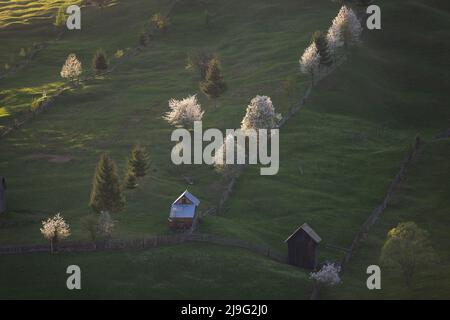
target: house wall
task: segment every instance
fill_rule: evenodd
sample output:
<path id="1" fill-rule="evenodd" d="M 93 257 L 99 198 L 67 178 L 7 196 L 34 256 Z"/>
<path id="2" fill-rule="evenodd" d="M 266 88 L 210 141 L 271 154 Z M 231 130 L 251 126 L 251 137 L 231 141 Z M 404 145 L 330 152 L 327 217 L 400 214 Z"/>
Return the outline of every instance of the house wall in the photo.
<path id="1" fill-rule="evenodd" d="M 171 229 L 190 229 L 193 223 L 193 219 L 191 218 L 169 218 L 169 225 Z"/>
<path id="2" fill-rule="evenodd" d="M 318 250 L 317 245 L 313 239 L 308 236 L 305 232 L 299 231 L 297 235 L 290 239 L 288 243 L 288 258 L 289 264 L 299 267 L 314 270 L 317 264 L 317 256 Z"/>

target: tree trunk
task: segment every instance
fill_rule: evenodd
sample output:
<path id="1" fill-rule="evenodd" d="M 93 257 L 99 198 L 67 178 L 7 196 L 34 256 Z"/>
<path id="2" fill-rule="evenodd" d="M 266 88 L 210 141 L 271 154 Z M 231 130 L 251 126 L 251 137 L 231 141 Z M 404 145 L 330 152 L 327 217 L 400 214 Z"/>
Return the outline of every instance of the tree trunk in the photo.
<path id="1" fill-rule="evenodd" d="M 57 236 L 55 236 L 51 241 L 51 253 L 54 254 L 54 253 L 58 253 L 59 249 L 58 251 L 58 244 L 59 240 Z"/>

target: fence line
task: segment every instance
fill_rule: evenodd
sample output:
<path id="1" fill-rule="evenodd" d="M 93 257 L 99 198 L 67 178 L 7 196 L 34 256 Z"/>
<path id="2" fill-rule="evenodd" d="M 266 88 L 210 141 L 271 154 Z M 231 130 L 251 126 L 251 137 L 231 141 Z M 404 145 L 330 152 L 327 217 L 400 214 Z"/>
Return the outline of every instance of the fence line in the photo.
<path id="1" fill-rule="evenodd" d="M 147 236 L 141 238 L 125 240 L 116 239 L 99 241 L 94 242 L 90 241 L 64 241 L 59 244 L 58 249 L 59 252 L 91 252 L 114 251 L 129 249 L 147 249 L 165 246 L 175 245 L 187 242 L 200 242 L 213 244 L 223 246 L 235 247 L 248 250 L 281 263 L 287 263 L 287 256 L 271 249 L 270 247 L 237 238 L 228 237 L 210 234 L 196 233 L 186 233 L 182 234 L 174 234 Z M 12 245 L 0 246 L 0 255 L 5 255 L 31 253 L 50 253 L 50 244 L 31 244 L 29 245 Z"/>
<path id="2" fill-rule="evenodd" d="M 278 124 L 278 128 L 283 127 L 287 122 L 290 119 L 299 111 L 300 111 L 307 102 L 314 86 L 327 76 L 337 69 L 346 59 L 345 56 L 337 61 L 333 66 L 320 71 L 317 77 L 314 81 L 309 84 L 304 94 L 300 100 L 295 104 L 291 106 Z M 232 177 L 226 185 L 222 193 L 218 206 L 220 211 L 222 211 L 226 203 L 231 196 L 232 193 L 239 177 L 245 169 L 245 166 L 244 166 L 238 170 L 237 174 Z"/>
<path id="3" fill-rule="evenodd" d="M 354 238 L 348 251 L 341 262 L 342 268 L 349 262 L 357 248 L 359 247 L 362 241 L 366 238 L 369 231 L 383 213 L 384 213 L 393 197 L 401 182 L 406 178 L 409 166 L 417 156 L 423 148 L 424 144 L 418 137 L 416 141 L 411 149 L 410 148 L 401 164 L 400 168 L 394 179 L 390 185 L 380 205 L 375 208 L 362 225 Z"/>
<path id="4" fill-rule="evenodd" d="M 400 168 L 394 179 L 391 183 L 381 203 L 374 209 L 361 226 L 354 238 L 350 246 L 346 251 L 346 253 L 342 259 L 341 264 L 341 270 L 344 271 L 344 267 L 348 264 L 356 251 L 367 237 L 369 231 L 375 224 L 380 217 L 386 210 L 395 193 L 402 181 L 406 178 L 409 166 L 415 159 L 423 149 L 425 143 L 417 136 L 416 140 L 411 149 L 408 150 L 406 155 L 401 163 Z M 311 300 L 316 300 L 320 298 L 320 287 L 316 285 L 310 297 Z"/>

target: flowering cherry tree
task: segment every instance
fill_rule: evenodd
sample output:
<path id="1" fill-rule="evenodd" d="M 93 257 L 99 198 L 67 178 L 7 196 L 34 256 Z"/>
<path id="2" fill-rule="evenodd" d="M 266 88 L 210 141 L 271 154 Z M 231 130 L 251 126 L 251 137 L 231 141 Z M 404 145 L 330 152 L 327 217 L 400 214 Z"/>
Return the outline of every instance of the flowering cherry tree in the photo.
<path id="1" fill-rule="evenodd" d="M 41 233 L 46 239 L 50 240 L 51 248 L 51 252 L 54 253 L 58 248 L 58 240 L 66 238 L 70 235 L 70 227 L 61 216 L 58 212 L 54 217 L 50 218 L 45 221 L 42 221 L 42 228 L 40 228 Z"/>
<path id="2" fill-rule="evenodd" d="M 310 274 L 310 278 L 316 281 L 319 285 L 330 286 L 335 286 L 341 283 L 341 280 L 339 274 L 342 268 L 338 265 L 333 263 L 327 263 L 318 271 Z"/>
<path id="3" fill-rule="evenodd" d="M 243 165 L 238 163 L 237 159 L 239 154 L 243 154 L 245 158 L 245 148 L 237 142 L 235 136 L 232 134 L 228 134 L 225 138 L 223 143 L 220 148 L 216 152 L 214 158 L 214 167 L 217 172 L 228 178 L 231 178 L 238 175 Z M 226 156 L 227 152 L 227 148 L 234 148 L 234 155 L 233 164 L 226 164 L 227 157 Z"/>
<path id="4" fill-rule="evenodd" d="M 347 46 L 356 44 L 360 42 L 360 38 L 363 30 L 361 23 L 352 9 L 346 6 L 342 6 L 338 14 L 334 19 L 331 26 L 328 31 L 327 38 L 330 50 L 334 53 L 336 49 L 337 49 L 343 46 Z"/>
<path id="5" fill-rule="evenodd" d="M 241 130 L 254 129 L 256 130 L 261 129 L 271 129 L 276 127 L 280 116 L 275 113 L 275 109 L 272 102 L 270 97 L 266 96 L 260 96 L 258 95 L 254 98 L 253 98 L 247 108 L 246 114 L 243 119 L 241 123 Z"/>
<path id="6" fill-rule="evenodd" d="M 312 81 L 314 81 L 314 76 L 317 72 L 319 67 L 320 61 L 320 55 L 317 48 L 316 44 L 313 42 L 304 52 L 302 56 L 299 61 L 301 70 L 302 73 L 311 75 Z"/>
<path id="7" fill-rule="evenodd" d="M 169 107 L 171 110 L 165 114 L 164 119 L 168 121 L 171 125 L 180 126 L 188 128 L 192 128 L 195 121 L 201 121 L 204 113 L 201 108 L 201 105 L 198 103 L 196 95 L 193 95 L 188 97 L 181 100 L 171 99 L 169 102 Z"/>
<path id="8" fill-rule="evenodd" d="M 326 37 L 327 39 L 329 49 L 333 55 L 334 56 L 337 50 L 344 45 L 344 42 L 342 28 L 342 18 L 339 14 L 337 17 L 335 17 L 329 29 Z"/>
<path id="9" fill-rule="evenodd" d="M 80 61 L 77 58 L 75 54 L 70 54 L 67 58 L 61 70 L 60 74 L 62 78 L 67 79 L 70 81 L 74 81 L 78 79 L 82 72 L 82 65 Z"/>

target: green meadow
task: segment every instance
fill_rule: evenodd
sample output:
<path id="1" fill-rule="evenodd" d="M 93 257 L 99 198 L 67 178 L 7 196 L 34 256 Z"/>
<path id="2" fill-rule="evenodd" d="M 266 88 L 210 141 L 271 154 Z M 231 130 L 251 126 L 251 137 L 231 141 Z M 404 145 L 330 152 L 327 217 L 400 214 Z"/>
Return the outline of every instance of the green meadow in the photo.
<path id="1" fill-rule="evenodd" d="M 46 91 L 49 95 L 64 83 L 59 74 L 68 53 L 75 53 L 82 62 L 85 75 L 89 75 L 92 56 L 99 47 L 106 52 L 111 64 L 121 63 L 113 72 L 95 78 L 59 96 L 51 107 L 0 141 L 0 175 L 7 178 L 8 212 L 0 217 L 0 245 L 45 242 L 39 230 L 42 220 L 60 211 L 72 228 L 71 240 L 87 240 L 88 236 L 81 226 L 81 218 L 94 214 L 88 206 L 93 174 L 100 155 L 107 151 L 118 165 L 121 177 L 131 148 L 139 142 L 148 149 L 151 159 L 150 174 L 140 180 L 137 190 L 126 191 L 126 208 L 113 216 L 118 222 L 113 237 L 123 239 L 170 232 L 167 223 L 170 204 L 186 188 L 201 200 L 200 211 L 218 204 L 224 184 L 224 179 L 209 166 L 174 166 L 170 159 L 172 127 L 162 118 L 168 110 L 168 100 L 196 93 L 205 112 L 203 128 L 238 128 L 250 99 L 257 95 L 270 95 L 277 111 L 283 114 L 303 96 L 310 79 L 300 73 L 298 60 L 315 30 L 327 30 L 341 6 L 328 0 L 179 1 L 170 17 L 171 25 L 166 34 L 159 34 L 136 56 L 122 61 L 113 54 L 119 50 L 129 52 L 138 45 L 139 33 L 149 28 L 151 15 L 167 9 L 171 2 L 160 0 L 138 0 L 114 1 L 104 8 L 90 6 L 82 9 L 82 31 L 67 31 L 58 41 L 52 18 L 63 1 L 0 1 L 0 67 L 17 59 L 20 49 L 45 40 L 49 44 L 24 68 L 0 80 L 0 127 L 8 126 L 28 112 L 31 100 Z M 382 30 L 365 31 L 362 45 L 352 51 L 344 64 L 314 87 L 309 102 L 280 130 L 280 170 L 276 176 L 260 176 L 258 166 L 248 168 L 239 179 L 230 199 L 220 214 L 205 217 L 200 226 L 201 232 L 231 236 L 263 244 L 283 253 L 287 251 L 284 241 L 301 223 L 307 222 L 323 239 L 320 260 L 340 260 L 344 252 L 326 249 L 324 245 L 348 247 L 360 226 L 382 199 L 417 133 L 428 142 L 438 133 L 450 127 L 448 45 L 450 8 L 446 1 L 403 0 L 393 1 L 376 1 L 382 9 Z M 244 250 L 191 243 L 145 251 L 49 255 L 39 254 L 0 257 L 0 298 L 247 298 L 308 299 L 312 286 L 308 272 L 272 261 Z M 449 298 L 450 284 L 445 271 L 449 263 L 448 249 L 450 242 L 448 235 L 450 206 L 448 194 L 450 144 L 445 141 L 429 142 L 393 201 L 343 275 L 343 285 L 323 293 L 324 298 Z M 429 232 L 442 264 L 417 277 L 417 286 L 407 291 L 394 269 L 385 275 L 382 292 L 369 292 L 365 286 L 365 267 L 376 263 L 388 230 L 403 221 L 414 221 Z M 209 48 L 219 54 L 228 90 L 218 101 L 217 108 L 199 92 L 199 75 L 186 69 L 188 53 L 200 48 Z M 65 268 L 70 264 L 80 264 L 86 278 L 81 293 L 69 292 L 65 287 Z M 205 8 L 211 13 L 211 28 L 205 27 Z M 194 185 L 188 185 L 184 177 L 192 179 Z"/>

